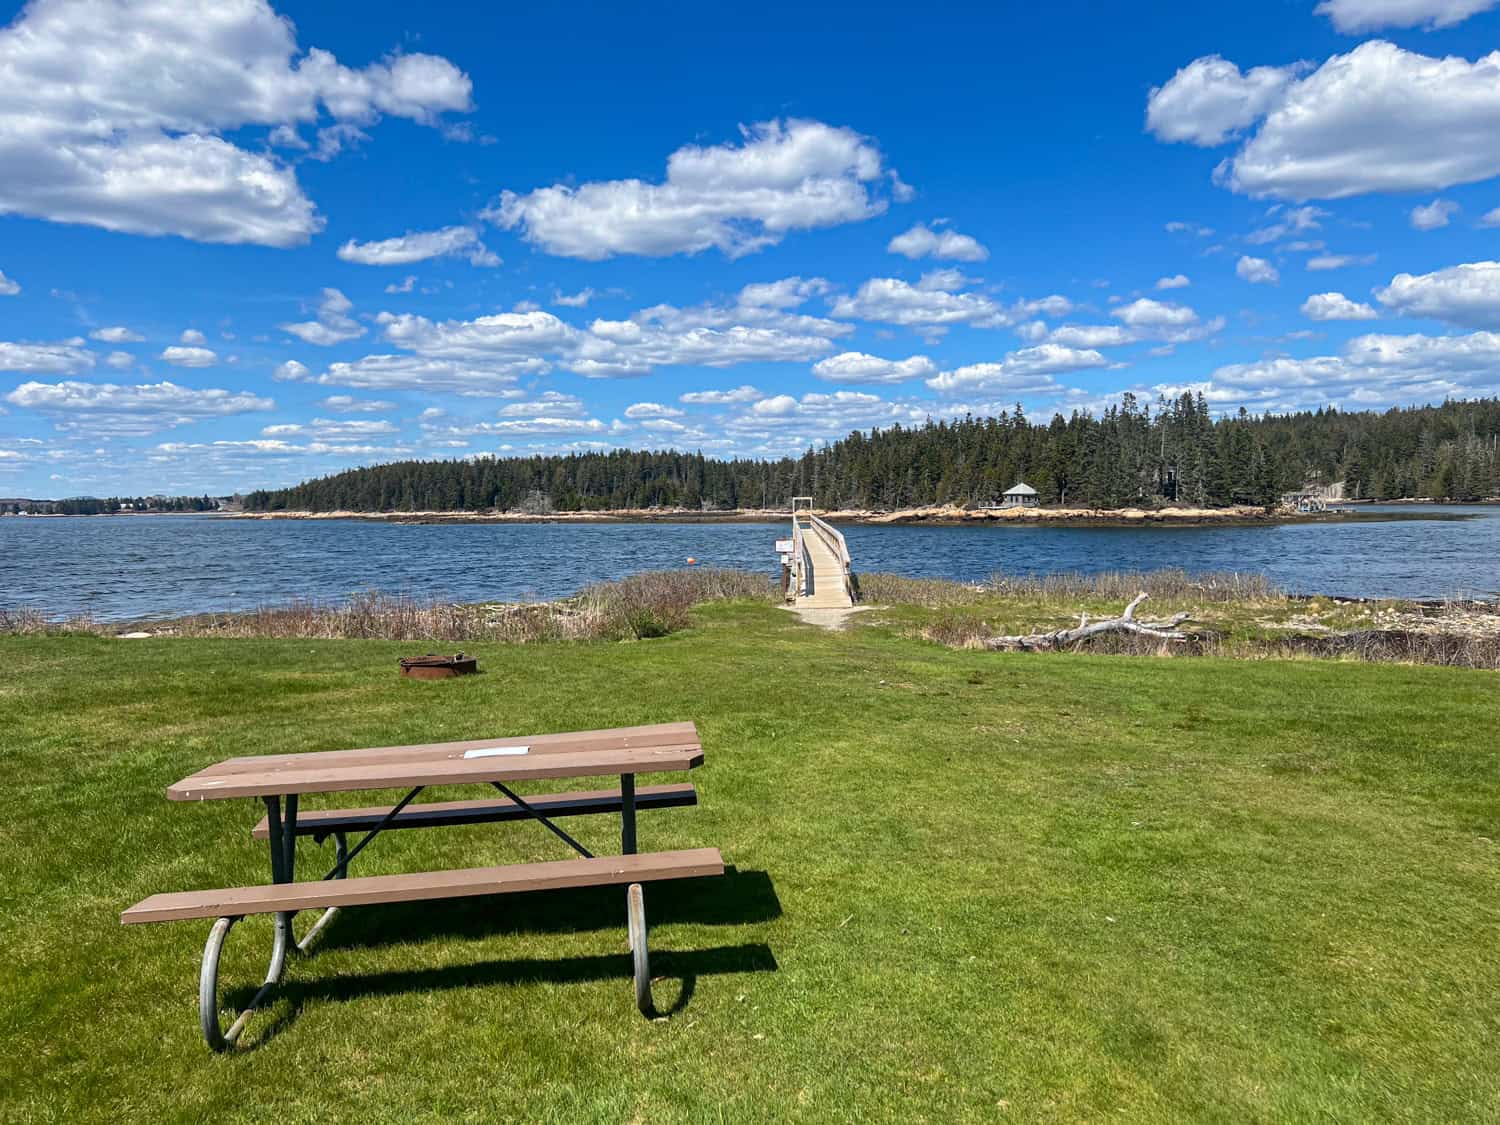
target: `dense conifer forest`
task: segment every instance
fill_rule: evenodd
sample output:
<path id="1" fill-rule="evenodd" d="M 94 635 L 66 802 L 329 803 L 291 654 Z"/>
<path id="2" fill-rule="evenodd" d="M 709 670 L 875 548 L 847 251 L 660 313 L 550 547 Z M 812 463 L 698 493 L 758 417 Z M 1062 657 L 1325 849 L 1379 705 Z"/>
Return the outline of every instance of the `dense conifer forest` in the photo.
<path id="1" fill-rule="evenodd" d="M 631 451 L 570 455 L 401 462 L 351 470 L 281 490 L 252 492 L 244 500 L 249 510 L 476 510 L 575 511 L 662 507 L 723 509 L 785 506 L 791 495 L 812 495 L 819 507 L 881 509 L 989 502 L 1019 480 L 1036 487 L 1044 504 L 1088 506 L 1269 504 L 1306 484 L 1344 481 L 1347 499 L 1432 498 L 1470 500 L 1500 495 L 1500 398 L 1349 414 L 1331 409 L 1285 415 L 1212 417 L 1201 395 L 1142 406 L 1130 394 L 1099 416 L 1082 413 L 1034 424 L 1019 406 L 1001 415 L 854 433 L 823 448 L 778 461 L 718 460 L 691 453 Z"/>

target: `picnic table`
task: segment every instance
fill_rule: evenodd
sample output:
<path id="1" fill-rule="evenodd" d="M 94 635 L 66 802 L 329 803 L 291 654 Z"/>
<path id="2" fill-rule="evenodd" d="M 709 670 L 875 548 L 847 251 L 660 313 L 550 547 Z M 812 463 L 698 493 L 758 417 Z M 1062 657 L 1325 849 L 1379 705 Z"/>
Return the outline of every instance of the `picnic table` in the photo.
<path id="1" fill-rule="evenodd" d="M 704 762 L 696 726 L 682 722 L 606 730 L 418 745 L 229 758 L 172 784 L 165 793 L 173 801 L 259 798 L 267 811 L 251 835 L 269 843 L 272 883 L 265 885 L 155 894 L 122 912 L 122 924 L 214 918 L 203 956 L 199 992 L 200 1025 L 209 1047 L 223 1051 L 238 1038 L 250 1015 L 282 979 L 289 950 L 308 953 L 315 938 L 342 907 L 626 884 L 627 926 L 637 1005 L 646 1016 L 653 1014 L 642 885 L 646 882 L 724 874 L 723 860 L 717 848 L 642 853 L 637 850 L 637 811 L 697 804 L 692 784 L 636 785 L 636 775 L 691 770 Z M 382 832 L 519 820 L 536 820 L 579 854 L 575 859 L 404 874 L 349 877 L 349 864 Z M 226 937 L 235 923 L 250 913 L 275 915 L 274 945 L 265 983 L 227 1031 L 220 1026 L 217 967 Z M 596 856 L 554 821 L 564 817 L 612 813 L 621 815 L 621 855 Z M 394 806 L 304 810 L 298 806 L 305 795 L 410 787 Z M 296 840 L 305 836 L 336 842 L 333 867 L 317 881 L 295 879 Z M 522 796 L 509 787 L 514 781 L 617 776 L 619 788 Z M 427 786 L 485 785 L 501 795 L 478 800 L 413 803 Z M 323 912 L 300 942 L 293 934 L 293 915 L 306 909 Z M 351 848 L 349 834 L 365 833 Z"/>

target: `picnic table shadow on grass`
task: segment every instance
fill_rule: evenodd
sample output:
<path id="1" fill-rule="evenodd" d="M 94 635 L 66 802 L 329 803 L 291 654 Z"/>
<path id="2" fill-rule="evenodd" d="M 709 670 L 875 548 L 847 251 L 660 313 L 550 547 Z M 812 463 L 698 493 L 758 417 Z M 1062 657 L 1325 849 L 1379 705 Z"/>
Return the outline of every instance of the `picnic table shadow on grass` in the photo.
<path id="1" fill-rule="evenodd" d="M 509 899 L 510 909 L 496 910 L 492 899 L 453 900 L 437 910 L 422 902 L 373 906 L 338 914 L 320 935 L 315 951 L 346 951 L 453 938 L 477 940 L 508 935 L 578 933 L 618 928 L 623 912 L 623 897 L 616 886 L 526 893 Z M 632 978 L 632 955 L 623 953 L 565 957 L 496 958 L 430 968 L 404 968 L 321 977 L 287 973 L 263 1011 L 269 1018 L 240 1049 L 258 1049 L 292 1026 L 307 1003 L 352 1001 L 364 998 L 487 986 L 584 983 Z M 742 925 L 773 921 L 783 912 L 768 872 L 729 867 L 720 879 L 658 886 L 653 897 L 653 924 Z M 691 1003 L 699 976 L 778 971 L 779 965 L 767 942 L 752 942 L 690 950 L 653 949 L 653 979 L 679 982 L 675 997 L 656 1011 L 659 1016 L 677 1016 Z M 247 984 L 224 989 L 223 1002 L 236 1008 L 249 1004 L 259 985 Z"/>

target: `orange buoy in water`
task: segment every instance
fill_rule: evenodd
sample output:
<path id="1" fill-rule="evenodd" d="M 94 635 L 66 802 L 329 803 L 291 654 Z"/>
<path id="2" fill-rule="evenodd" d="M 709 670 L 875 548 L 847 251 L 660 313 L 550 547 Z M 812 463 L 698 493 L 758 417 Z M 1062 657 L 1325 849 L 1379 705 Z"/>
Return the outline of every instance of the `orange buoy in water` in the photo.
<path id="1" fill-rule="evenodd" d="M 688 557 L 686 561 L 689 566 L 696 565 L 697 560 L 693 557 Z"/>

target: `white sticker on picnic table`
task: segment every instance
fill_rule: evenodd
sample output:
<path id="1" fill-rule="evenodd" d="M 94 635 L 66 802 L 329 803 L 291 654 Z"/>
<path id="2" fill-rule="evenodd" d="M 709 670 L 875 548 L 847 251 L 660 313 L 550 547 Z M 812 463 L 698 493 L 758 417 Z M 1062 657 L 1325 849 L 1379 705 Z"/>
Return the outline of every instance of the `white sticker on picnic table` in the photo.
<path id="1" fill-rule="evenodd" d="M 466 751 L 463 756 L 465 759 L 482 758 L 500 756 L 525 755 L 529 752 L 529 746 L 507 746 Z"/>

